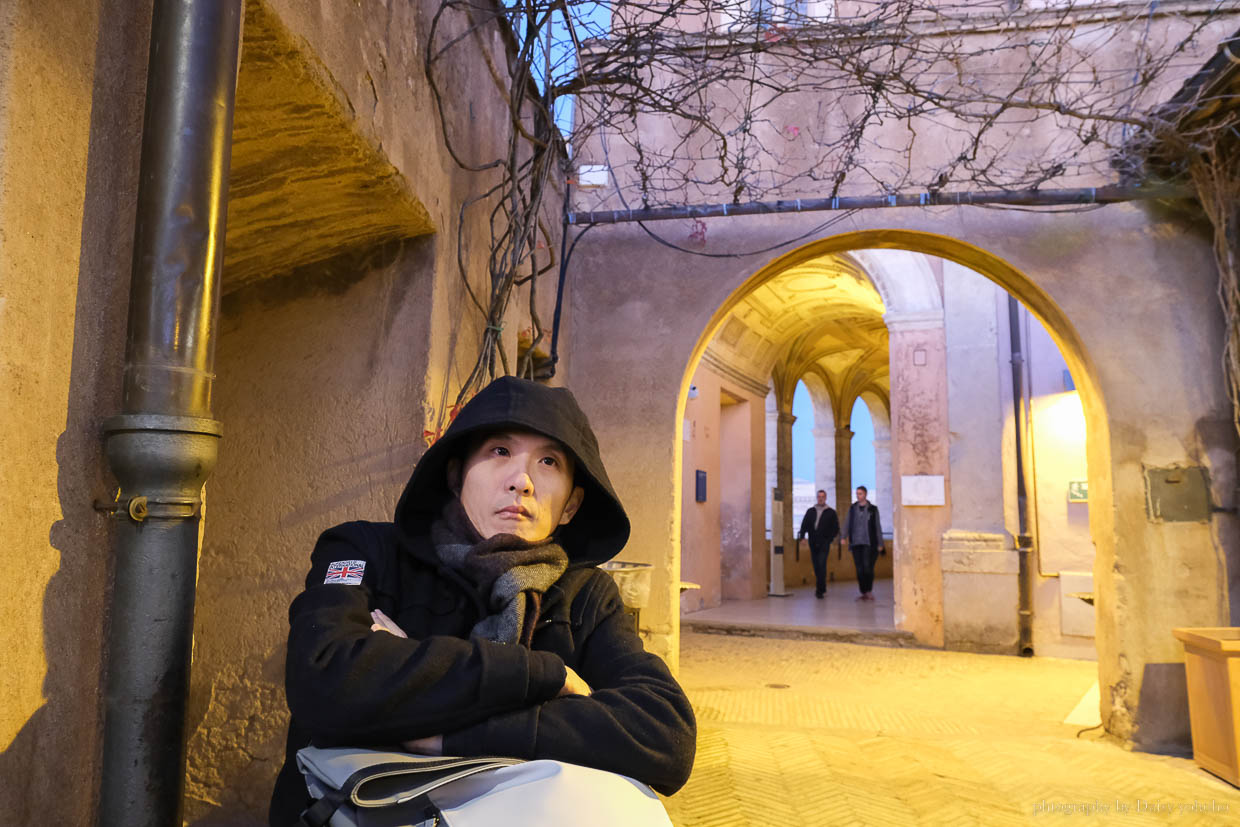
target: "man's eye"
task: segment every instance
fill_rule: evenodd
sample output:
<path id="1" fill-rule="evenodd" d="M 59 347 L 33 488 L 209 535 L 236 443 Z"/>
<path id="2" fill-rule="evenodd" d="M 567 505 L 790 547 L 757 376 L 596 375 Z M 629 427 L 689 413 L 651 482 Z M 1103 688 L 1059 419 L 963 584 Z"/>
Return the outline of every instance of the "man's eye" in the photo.
<path id="1" fill-rule="evenodd" d="M 492 449 L 495 454 L 499 456 L 508 456 L 509 452 L 507 448 L 502 446 L 497 446 Z"/>
<path id="2" fill-rule="evenodd" d="M 556 458 L 549 456 L 545 456 L 540 461 L 545 464 L 549 466 L 554 466 L 558 465 L 558 461 Z"/>

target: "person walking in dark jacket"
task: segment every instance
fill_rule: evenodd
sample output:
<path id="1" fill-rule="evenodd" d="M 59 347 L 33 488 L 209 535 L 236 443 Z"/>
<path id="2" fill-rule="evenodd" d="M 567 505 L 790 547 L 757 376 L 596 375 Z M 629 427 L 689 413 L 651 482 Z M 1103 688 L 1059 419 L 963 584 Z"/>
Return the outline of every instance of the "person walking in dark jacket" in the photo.
<path id="1" fill-rule="evenodd" d="M 271 825 L 295 825 L 310 799 L 294 758 L 304 746 L 401 746 L 413 752 L 459 756 L 492 755 L 564 761 L 630 776 L 668 795 L 682 787 L 692 770 L 697 728 L 689 701 L 661 658 L 645 651 L 610 576 L 596 567 L 615 556 L 629 539 L 630 522 L 606 475 L 590 424 L 568 390 L 505 377 L 479 391 L 417 464 L 390 523 L 351 522 L 326 530 L 313 550 L 306 588 L 291 604 L 285 690 L 291 714 L 285 763 L 276 782 L 270 813 Z"/>
<path id="2" fill-rule="evenodd" d="M 815 597 L 821 600 L 824 596 L 826 587 L 826 568 L 831 544 L 839 534 L 839 525 L 836 512 L 826 504 L 826 491 L 821 489 L 817 492 L 815 505 L 809 508 L 803 518 L 798 535 L 798 542 L 805 537 L 809 537 L 809 545 L 816 584 Z"/>
<path id="3" fill-rule="evenodd" d="M 877 507 L 867 501 L 868 492 L 865 486 L 858 486 L 855 493 L 857 499 L 850 507 L 843 524 L 841 537 L 852 553 L 856 570 L 860 595 L 857 599 L 871 601 L 875 599 L 872 593 L 875 564 L 880 553 L 885 554 L 879 513 Z"/>

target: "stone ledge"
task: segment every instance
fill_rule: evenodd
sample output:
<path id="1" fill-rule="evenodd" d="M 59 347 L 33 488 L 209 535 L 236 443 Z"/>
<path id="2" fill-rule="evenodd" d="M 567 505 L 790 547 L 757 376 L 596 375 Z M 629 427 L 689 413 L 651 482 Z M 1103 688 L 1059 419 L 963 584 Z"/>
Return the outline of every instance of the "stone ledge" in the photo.
<path id="1" fill-rule="evenodd" d="M 1007 535 L 977 532 L 968 532 L 953 529 L 942 534 L 941 559 L 942 572 L 1015 575 L 1019 570 L 1019 553 L 1010 546 Z"/>
<path id="2" fill-rule="evenodd" d="M 356 250 L 435 232 L 435 225 L 407 181 L 382 152 L 357 131 L 351 106 L 326 69 L 286 29 L 275 13 L 261 0 L 248 0 L 236 95 L 222 289 L 226 293 Z"/>
<path id="3" fill-rule="evenodd" d="M 832 627 L 813 627 L 772 624 L 755 624 L 697 620 L 681 620 L 681 632 L 800 640 L 817 640 L 902 648 L 926 648 L 919 644 L 911 632 L 897 629 L 863 629 Z"/>

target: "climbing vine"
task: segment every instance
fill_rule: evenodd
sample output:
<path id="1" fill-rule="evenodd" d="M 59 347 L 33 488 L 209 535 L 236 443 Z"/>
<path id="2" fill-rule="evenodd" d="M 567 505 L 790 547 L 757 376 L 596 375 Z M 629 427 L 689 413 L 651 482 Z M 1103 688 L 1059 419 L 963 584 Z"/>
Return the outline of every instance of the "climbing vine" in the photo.
<path id="1" fill-rule="evenodd" d="M 487 125 L 501 133 L 503 151 L 489 158 L 470 158 L 443 116 L 446 146 L 460 167 L 478 174 L 478 191 L 460 205 L 458 269 L 483 325 L 476 361 L 457 398 L 458 403 L 500 372 L 537 378 L 541 367 L 534 355 L 547 332 L 534 304 L 540 279 L 559 265 L 558 181 L 576 187 L 575 203 L 589 208 L 630 209 L 705 203 L 741 204 L 761 200 L 980 190 L 1037 191 L 1048 188 L 1190 180 L 1216 230 L 1221 296 L 1227 322 L 1226 369 L 1234 405 L 1240 410 L 1240 339 L 1237 335 L 1236 188 L 1233 124 L 1169 120 L 1165 106 L 1240 23 L 1230 5 L 1206 0 L 1147 2 L 1088 0 L 661 0 L 515 0 L 441 0 L 431 20 L 424 67 L 441 114 L 460 103 L 448 93 L 453 67 L 482 58 L 505 97 L 506 121 Z M 487 293 L 475 293 L 466 268 L 465 216 L 485 210 L 490 228 Z M 528 284 L 530 326 L 515 357 L 505 351 L 501 333 L 516 287 Z M 705 226 L 697 221 L 676 246 L 701 255 L 707 245 Z M 1185 104 L 1195 112 L 1229 92 L 1212 89 Z M 508 40 L 503 66 L 488 45 L 497 30 Z"/>

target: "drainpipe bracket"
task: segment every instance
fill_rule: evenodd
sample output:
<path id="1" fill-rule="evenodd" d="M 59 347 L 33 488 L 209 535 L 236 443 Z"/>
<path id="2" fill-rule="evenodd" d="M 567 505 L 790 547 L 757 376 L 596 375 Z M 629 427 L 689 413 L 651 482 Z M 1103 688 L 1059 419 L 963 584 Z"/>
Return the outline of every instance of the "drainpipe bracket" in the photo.
<path id="1" fill-rule="evenodd" d="M 128 518 L 136 522 L 142 522 L 147 519 L 187 519 L 197 516 L 201 508 L 201 499 L 185 498 L 169 500 L 153 499 L 147 496 L 137 495 L 124 500 L 119 499 L 114 502 L 95 501 L 94 506 L 95 510 L 118 519 Z"/>
<path id="2" fill-rule="evenodd" d="M 105 451 L 109 465 L 121 486 L 114 503 L 96 503 L 95 507 L 116 517 L 140 523 L 148 519 L 178 520 L 197 517 L 201 508 L 201 491 L 215 464 L 222 430 L 220 422 L 207 418 L 151 414 L 124 414 L 108 418 L 104 423 Z"/>

